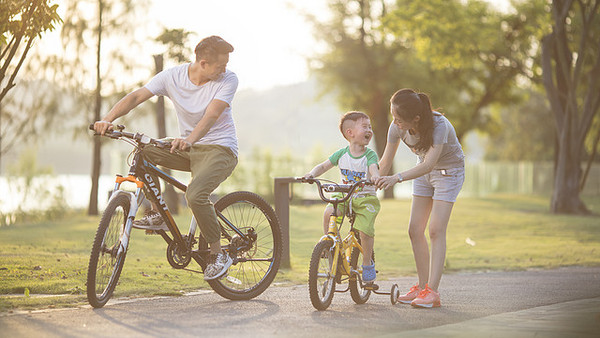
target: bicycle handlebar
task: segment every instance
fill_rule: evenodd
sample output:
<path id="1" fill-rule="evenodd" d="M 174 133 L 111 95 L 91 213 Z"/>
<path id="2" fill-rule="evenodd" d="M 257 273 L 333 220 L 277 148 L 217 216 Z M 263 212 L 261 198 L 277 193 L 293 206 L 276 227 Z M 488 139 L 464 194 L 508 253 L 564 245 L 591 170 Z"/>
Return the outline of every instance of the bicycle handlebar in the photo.
<path id="1" fill-rule="evenodd" d="M 367 180 L 361 180 L 356 182 L 352 184 L 336 184 L 338 183 L 323 184 L 320 179 L 312 178 L 298 177 L 294 179 L 302 183 L 317 184 L 320 197 L 324 201 L 330 203 L 342 203 L 347 201 L 354 192 L 359 186 L 368 185 L 373 185 L 373 183 Z M 335 192 L 341 192 L 347 194 L 341 199 L 337 199 L 327 198 L 324 193 L 333 193 Z"/>
<path id="2" fill-rule="evenodd" d="M 131 139 L 135 141 L 139 144 L 147 145 L 150 144 L 154 145 L 160 148 L 171 148 L 171 143 L 155 139 L 143 134 L 139 133 L 132 133 L 124 131 L 125 127 L 124 125 L 115 125 L 115 129 L 106 131 L 104 135 L 95 132 L 94 135 L 99 135 L 112 138 L 114 139 L 127 138 Z M 94 124 L 90 124 L 88 129 L 95 131 Z"/>

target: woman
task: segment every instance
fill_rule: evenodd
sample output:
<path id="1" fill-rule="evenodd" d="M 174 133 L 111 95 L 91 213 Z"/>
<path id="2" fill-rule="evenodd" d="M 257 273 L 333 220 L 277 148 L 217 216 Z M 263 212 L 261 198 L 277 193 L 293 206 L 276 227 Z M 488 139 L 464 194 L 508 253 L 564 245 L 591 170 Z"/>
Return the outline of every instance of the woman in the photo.
<path id="1" fill-rule="evenodd" d="M 438 289 L 444 265 L 446 249 L 446 231 L 453 206 L 464 181 L 464 155 L 454 129 L 450 122 L 441 114 L 432 110 L 429 98 L 426 94 L 416 92 L 411 89 L 401 89 L 393 95 L 390 102 L 393 121 L 389 127 L 387 144 L 380 162 L 380 173 L 385 174 L 389 173 L 396 152 L 401 140 L 418 156 L 418 162 L 415 167 L 392 176 L 382 176 L 375 182 L 379 188 L 386 189 L 398 183 L 413 179 L 413 197 L 409 228 L 409 232 L 419 280 L 406 294 L 399 296 L 398 301 L 420 307 L 439 307 L 441 303 Z M 430 254 L 425 232 L 428 221 L 431 250 Z"/>

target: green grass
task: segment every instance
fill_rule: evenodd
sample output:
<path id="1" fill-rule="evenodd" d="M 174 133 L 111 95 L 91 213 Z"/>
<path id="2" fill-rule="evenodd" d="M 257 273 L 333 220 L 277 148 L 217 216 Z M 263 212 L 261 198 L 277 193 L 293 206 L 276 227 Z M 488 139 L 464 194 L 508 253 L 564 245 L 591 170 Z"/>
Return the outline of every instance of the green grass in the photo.
<path id="1" fill-rule="evenodd" d="M 548 198 L 536 196 L 510 196 L 502 195 L 483 198 L 461 198 L 455 206 L 448 230 L 446 272 L 501 270 L 517 270 L 578 265 L 600 267 L 600 216 L 559 216 L 548 213 Z M 89 254 L 99 218 L 74 215 L 61 221 L 0 227 L 0 311 L 69 306 L 85 304 L 85 284 Z M 135 230 L 121 278 L 114 297 L 134 297 L 158 295 L 181 295 L 186 292 L 209 288 L 200 274 L 171 268 L 165 258 L 166 245 L 160 236 L 147 236 L 141 231 Z M 375 248 L 379 278 L 383 279 L 416 274 L 407 229 L 411 200 L 382 201 L 382 210 L 377 220 Z M 323 204 L 308 207 L 292 206 L 290 212 L 291 269 L 281 270 L 275 281 L 276 285 L 306 284 L 309 259 L 314 245 L 321 236 Z M 587 198 L 586 203 L 593 212 L 600 215 L 600 198 Z M 177 216 L 177 221 L 184 225 L 188 222 L 189 215 Z M 467 237 L 476 242 L 474 246 L 466 243 Z M 196 270 L 195 262 L 189 266 Z M 40 293 L 51 297 L 39 297 Z M 28 289 L 30 297 L 24 296 Z"/>

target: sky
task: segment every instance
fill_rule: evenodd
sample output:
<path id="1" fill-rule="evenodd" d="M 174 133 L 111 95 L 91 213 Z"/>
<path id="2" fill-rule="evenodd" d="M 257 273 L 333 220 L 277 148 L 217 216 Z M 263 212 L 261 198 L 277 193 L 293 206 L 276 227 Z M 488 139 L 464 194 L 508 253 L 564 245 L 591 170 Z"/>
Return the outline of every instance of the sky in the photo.
<path id="1" fill-rule="evenodd" d="M 326 0 L 148 0 L 151 5 L 142 12 L 145 17 L 138 21 L 145 22 L 135 35 L 138 41 L 147 46 L 153 45 L 144 41 L 151 41 L 165 29 L 183 29 L 194 34 L 190 38 L 188 50 L 190 60 L 194 58 L 193 49 L 202 38 L 212 35 L 219 35 L 233 45 L 235 50 L 230 56 L 228 68 L 236 73 L 239 79 L 239 90 L 247 89 L 264 90 L 278 86 L 302 82 L 309 77 L 309 69 L 307 59 L 323 51 L 325 47 L 316 41 L 313 24 L 307 21 L 305 14 L 309 13 L 321 21 L 326 21 L 330 15 Z M 60 48 L 59 29 L 44 34 L 41 49 L 53 49 Z M 149 70 L 153 69 L 152 55 L 163 51 L 152 50 L 155 46 L 140 52 L 137 62 L 144 64 Z M 134 74 L 137 82 L 143 83 L 149 80 L 147 71 Z M 486 0 L 504 10 L 508 5 L 508 0 Z M 64 15 L 64 0 L 54 0 L 59 6 L 59 14 Z"/>
<path id="2" fill-rule="evenodd" d="M 239 88 L 262 90 L 276 86 L 300 82 L 306 80 L 308 76 L 307 58 L 315 54 L 318 50 L 313 35 L 313 29 L 302 13 L 309 12 L 320 18 L 326 18 L 327 9 L 325 0 L 251 0 L 181 0 L 159 1 L 155 0 L 149 11 L 150 16 L 159 20 L 158 24 L 171 29 L 182 28 L 195 33 L 190 51 L 192 52 L 196 43 L 204 37 L 212 35 L 219 35 L 233 45 L 235 50 L 230 56 L 228 68 L 236 72 L 240 80 Z"/>

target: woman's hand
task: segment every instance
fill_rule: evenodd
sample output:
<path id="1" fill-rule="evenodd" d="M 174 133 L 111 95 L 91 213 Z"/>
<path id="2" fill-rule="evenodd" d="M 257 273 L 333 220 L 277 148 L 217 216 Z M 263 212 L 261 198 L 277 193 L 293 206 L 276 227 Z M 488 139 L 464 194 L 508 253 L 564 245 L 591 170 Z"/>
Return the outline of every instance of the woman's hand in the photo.
<path id="1" fill-rule="evenodd" d="M 399 177 L 396 175 L 393 175 L 389 176 L 383 176 L 378 178 L 375 183 L 378 188 L 381 189 L 387 189 L 395 185 L 395 184 L 399 182 Z"/>

